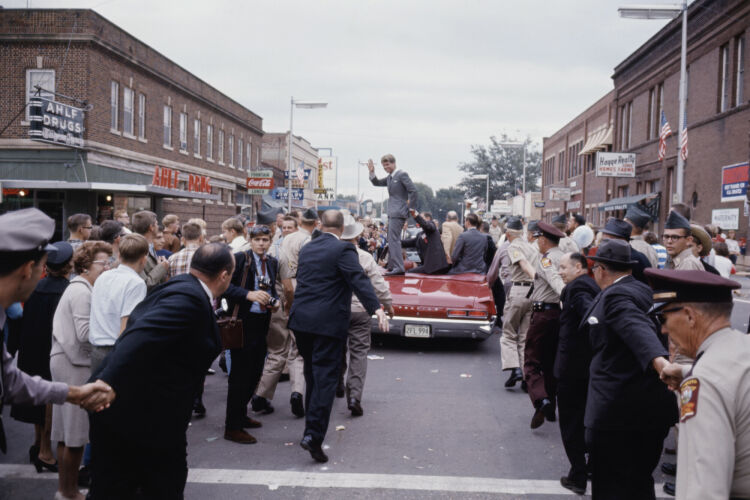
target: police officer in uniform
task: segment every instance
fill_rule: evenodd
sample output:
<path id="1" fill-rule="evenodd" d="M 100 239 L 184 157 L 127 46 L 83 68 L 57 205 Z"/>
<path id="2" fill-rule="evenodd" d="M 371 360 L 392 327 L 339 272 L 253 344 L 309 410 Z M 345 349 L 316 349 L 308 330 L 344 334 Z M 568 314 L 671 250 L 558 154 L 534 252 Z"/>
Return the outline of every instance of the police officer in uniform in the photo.
<path id="1" fill-rule="evenodd" d="M 545 421 L 556 421 L 555 408 L 556 384 L 553 374 L 553 366 L 556 354 L 560 312 L 560 294 L 565 285 L 558 271 L 559 262 L 563 254 L 558 247 L 558 241 L 566 235 L 552 225 L 539 220 L 535 234 L 541 255 L 536 268 L 531 268 L 525 258 L 521 266 L 534 280 L 534 288 L 530 297 L 532 304 L 532 314 L 524 354 L 524 374 L 529 396 L 535 409 L 530 425 L 532 429 L 539 428 Z"/>
<path id="2" fill-rule="evenodd" d="M 669 365 L 662 370 L 662 379 L 674 389 L 679 388 L 681 402 L 676 497 L 681 500 L 750 499 L 750 337 L 731 328 L 732 290 L 740 287 L 740 283 L 703 271 L 646 270 L 654 289 L 654 311 L 662 326 L 662 331 L 670 336 L 682 352 L 696 359 L 692 366 Z"/>
<path id="3" fill-rule="evenodd" d="M 524 364 L 524 355 L 525 343 L 531 315 L 531 302 L 530 297 L 533 285 L 533 278 L 521 267 L 521 262 L 525 261 L 532 270 L 537 267 L 539 255 L 526 240 L 523 236 L 523 227 L 521 221 L 518 217 L 512 217 L 506 223 L 506 236 L 509 242 L 507 253 L 510 263 L 510 269 L 512 286 L 509 290 L 503 313 L 502 335 L 500 340 L 502 365 L 503 370 L 510 371 L 510 375 L 505 384 L 506 388 L 514 387 L 517 382 L 523 380 L 522 368 Z"/>

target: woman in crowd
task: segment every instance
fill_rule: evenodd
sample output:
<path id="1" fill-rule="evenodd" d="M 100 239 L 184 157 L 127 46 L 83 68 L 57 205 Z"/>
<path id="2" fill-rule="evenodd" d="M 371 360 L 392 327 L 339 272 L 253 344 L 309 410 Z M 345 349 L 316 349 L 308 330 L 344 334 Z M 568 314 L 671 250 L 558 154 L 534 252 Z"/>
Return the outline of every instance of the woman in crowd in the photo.
<path id="1" fill-rule="evenodd" d="M 736 264 L 737 259 L 741 253 L 739 244 L 736 238 L 736 230 L 727 230 L 727 236 L 725 242 L 728 248 L 729 258 L 733 264 Z"/>
<path id="2" fill-rule="evenodd" d="M 39 281 L 34 291 L 24 305 L 18 354 L 18 368 L 31 375 L 37 375 L 46 380 L 51 380 L 50 367 L 50 355 L 53 317 L 59 301 L 69 282 L 69 277 L 72 270 L 71 260 L 73 253 L 73 248 L 69 242 L 59 242 L 54 244 L 58 251 L 49 255 L 46 264 L 46 277 Z M 41 406 L 13 405 L 11 415 L 14 419 L 35 425 L 35 441 L 29 451 L 29 459 L 39 473 L 45 470 L 57 472 L 58 466 L 52 451 L 50 437 L 50 428 L 52 413 L 52 405 Z"/>
<path id="3" fill-rule="evenodd" d="M 75 252 L 72 261 L 77 276 L 72 279 L 62 296 L 54 316 L 50 365 L 52 380 L 73 385 L 84 385 L 90 376 L 90 345 L 88 341 L 91 295 L 94 283 L 101 273 L 110 268 L 111 244 L 100 241 L 89 241 L 82 244 Z M 53 409 L 51 440 L 58 443 L 57 450 L 59 465 L 59 487 L 54 499 L 69 499 L 84 500 L 84 495 L 79 492 L 77 483 L 79 466 L 82 458 L 84 447 L 88 442 L 89 425 L 87 412 L 76 405 L 66 403 Z"/>
<path id="4" fill-rule="evenodd" d="M 714 246 L 715 253 L 714 266 L 719 272 L 721 276 L 728 278 L 734 270 L 734 266 L 730 258 L 727 242 L 716 242 Z"/>

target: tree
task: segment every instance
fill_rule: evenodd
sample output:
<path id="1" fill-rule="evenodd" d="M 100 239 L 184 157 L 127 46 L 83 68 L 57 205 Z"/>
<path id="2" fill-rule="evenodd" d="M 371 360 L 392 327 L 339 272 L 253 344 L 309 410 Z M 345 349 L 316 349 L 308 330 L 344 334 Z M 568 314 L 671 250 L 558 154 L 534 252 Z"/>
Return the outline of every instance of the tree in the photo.
<path id="1" fill-rule="evenodd" d="M 474 162 L 459 164 L 458 169 L 469 174 L 462 179 L 460 186 L 465 189 L 467 198 L 476 197 L 483 200 L 486 196 L 486 180 L 470 178 L 474 175 L 490 175 L 490 201 L 498 199 L 505 199 L 517 195 L 523 184 L 523 148 L 519 146 L 502 147 L 501 143 L 518 142 L 503 134 L 499 141 L 495 136 L 490 137 L 490 146 L 478 145 L 471 146 L 471 152 L 474 157 Z M 541 153 L 528 137 L 523 141 L 526 146 L 526 188 L 527 192 L 538 190 L 541 168 Z"/>
<path id="2" fill-rule="evenodd" d="M 457 187 L 441 188 L 436 192 L 431 210 L 433 217 L 443 222 L 447 213 L 452 210 L 460 213 L 465 196 L 465 194 L 463 190 Z"/>
<path id="3" fill-rule="evenodd" d="M 419 211 L 433 211 L 434 200 L 435 196 L 431 187 L 423 183 L 419 182 L 415 182 L 414 184 L 418 194 L 418 207 L 417 207 Z"/>

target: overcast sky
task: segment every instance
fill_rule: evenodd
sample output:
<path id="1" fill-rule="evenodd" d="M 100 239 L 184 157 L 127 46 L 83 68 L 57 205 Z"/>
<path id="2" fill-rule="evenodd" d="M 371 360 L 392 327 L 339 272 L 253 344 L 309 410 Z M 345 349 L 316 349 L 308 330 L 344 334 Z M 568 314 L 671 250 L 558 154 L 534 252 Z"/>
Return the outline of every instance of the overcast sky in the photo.
<path id="1" fill-rule="evenodd" d="M 289 129 L 290 98 L 326 100 L 328 109 L 295 110 L 294 133 L 308 138 L 315 147 L 331 147 L 339 162 L 338 192 L 355 194 L 359 168 L 364 196 L 379 200 L 383 191 L 368 184 L 366 167 L 358 167 L 356 162 L 391 152 L 413 179 L 437 188 L 455 186 L 462 176 L 456 165 L 471 160 L 470 145 L 488 143 L 491 135 L 529 136 L 539 144 L 612 88 L 612 69 L 665 25 L 667 21 L 642 21 L 618 18 L 617 6 L 634 2 L 611 0 L 315 0 L 230 1 L 100 0 L 61 1 L 29 0 L 31 7 L 91 7 L 117 25 L 261 116 L 266 132 L 282 132 Z M 28 0 L 4 0 L 5 7 L 25 7 Z"/>

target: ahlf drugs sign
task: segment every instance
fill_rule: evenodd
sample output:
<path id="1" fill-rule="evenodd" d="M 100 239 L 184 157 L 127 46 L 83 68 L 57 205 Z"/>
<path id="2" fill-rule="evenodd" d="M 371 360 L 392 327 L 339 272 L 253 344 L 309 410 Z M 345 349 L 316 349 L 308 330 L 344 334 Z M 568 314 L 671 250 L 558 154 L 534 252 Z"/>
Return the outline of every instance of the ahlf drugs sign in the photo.
<path id="1" fill-rule="evenodd" d="M 32 97 L 29 101 L 30 110 L 29 114 L 30 124 L 29 135 L 32 139 L 70 147 L 82 148 L 84 144 L 82 136 L 84 131 L 83 123 L 84 117 L 84 110 L 40 97 Z"/>

